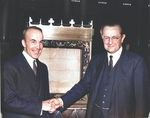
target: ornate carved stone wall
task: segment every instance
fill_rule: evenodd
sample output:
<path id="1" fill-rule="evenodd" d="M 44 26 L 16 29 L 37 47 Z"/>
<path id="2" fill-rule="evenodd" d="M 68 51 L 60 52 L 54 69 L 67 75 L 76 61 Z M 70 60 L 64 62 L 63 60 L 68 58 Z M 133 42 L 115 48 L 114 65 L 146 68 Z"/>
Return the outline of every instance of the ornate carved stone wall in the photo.
<path id="1" fill-rule="evenodd" d="M 94 33 L 92 22 L 91 23 L 90 22 L 88 27 L 83 27 L 82 23 L 81 26 L 82 27 L 74 27 L 75 22 L 72 19 L 70 22 L 70 26 L 63 26 L 63 24 L 62 22 L 60 26 L 53 26 L 54 21 L 51 18 L 49 21 L 50 25 L 32 24 L 32 20 L 30 17 L 29 22 L 29 26 L 35 26 L 40 27 L 43 31 L 44 36 L 44 40 L 43 44 L 44 48 L 43 51 L 53 48 L 58 49 L 75 49 L 73 52 L 70 53 L 76 54 L 76 48 L 77 50 L 78 48 L 80 53 L 77 54 L 81 57 L 77 59 L 80 64 L 80 76 L 76 78 L 78 81 L 83 78 L 91 58 L 92 41 L 93 31 Z M 79 118 L 83 118 L 85 114 L 86 110 L 87 99 L 87 95 L 82 98 L 60 115 L 63 118 L 77 118 L 77 115 Z M 54 54 L 50 50 L 46 52 L 42 52 L 42 53 L 39 59 L 45 63 L 48 66 L 49 72 L 52 67 L 52 64 L 50 67 L 48 60 L 50 60 L 49 52 L 50 53 Z M 50 93 L 52 97 L 59 97 L 64 94 L 66 93 L 62 91 L 61 93 L 60 90 L 57 94 L 57 92 L 52 92 Z M 63 78 L 63 74 L 59 76 L 58 75 L 59 71 L 58 71 L 56 77 L 52 77 L 55 78 L 59 77 L 61 78 L 56 81 L 57 84 L 60 82 L 61 84 L 64 79 L 65 82 L 69 80 L 65 80 L 66 77 Z M 73 81 L 72 76 L 73 76 L 77 73 L 75 72 L 72 73 L 68 83 L 74 82 Z M 53 80 L 51 80 L 51 74 L 49 75 L 50 79 L 49 81 L 51 84 Z M 59 63 L 60 64 L 59 62 L 55 61 L 57 63 L 53 63 L 56 65 Z M 61 85 L 57 85 L 57 87 L 62 87 Z M 68 62 L 73 61 L 73 59 L 72 57 L 70 61 Z M 62 65 L 58 65 L 60 68 L 63 64 Z M 46 62 L 44 58 L 48 58 L 46 60 Z M 50 88 L 50 90 L 53 90 L 53 88 Z M 77 83 L 78 82 L 74 83 L 73 84 L 73 85 Z M 66 63 L 67 62 L 62 62 L 62 63 Z M 58 53 L 56 54 L 60 54 L 60 55 L 62 54 Z M 68 73 L 67 77 L 69 75 Z M 59 111 L 58 114 L 60 114 Z"/>

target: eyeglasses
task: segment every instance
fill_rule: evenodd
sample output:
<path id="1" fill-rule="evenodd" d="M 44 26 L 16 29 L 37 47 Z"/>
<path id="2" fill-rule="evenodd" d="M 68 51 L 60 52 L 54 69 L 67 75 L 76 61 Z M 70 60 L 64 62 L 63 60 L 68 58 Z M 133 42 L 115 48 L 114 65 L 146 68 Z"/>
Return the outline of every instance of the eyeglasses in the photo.
<path id="1" fill-rule="evenodd" d="M 117 41 L 121 36 L 120 37 L 114 36 L 110 38 L 111 37 L 105 36 L 102 38 L 105 42 L 108 42 L 111 38 L 113 42 L 114 41 Z"/>

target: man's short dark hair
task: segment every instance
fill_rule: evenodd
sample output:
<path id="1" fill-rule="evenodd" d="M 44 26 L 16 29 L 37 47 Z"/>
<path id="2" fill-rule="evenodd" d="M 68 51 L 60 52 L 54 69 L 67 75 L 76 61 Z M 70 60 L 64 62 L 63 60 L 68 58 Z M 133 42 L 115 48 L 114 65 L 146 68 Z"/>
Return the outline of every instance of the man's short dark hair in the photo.
<path id="1" fill-rule="evenodd" d="M 122 35 L 123 34 L 123 30 L 120 24 L 114 23 L 108 23 L 110 24 L 105 24 L 101 27 L 100 32 L 101 36 L 103 33 L 103 31 L 104 27 L 108 26 L 111 27 L 118 26 L 120 30 L 120 34 Z"/>

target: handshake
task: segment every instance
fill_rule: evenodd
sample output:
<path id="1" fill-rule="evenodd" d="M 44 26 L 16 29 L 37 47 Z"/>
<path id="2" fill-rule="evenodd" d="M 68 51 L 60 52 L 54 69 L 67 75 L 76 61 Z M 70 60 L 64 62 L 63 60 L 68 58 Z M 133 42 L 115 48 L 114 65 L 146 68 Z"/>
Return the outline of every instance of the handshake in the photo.
<path id="1" fill-rule="evenodd" d="M 52 113 L 58 108 L 62 106 L 63 106 L 63 102 L 61 98 L 55 98 L 53 99 L 42 101 L 42 110 L 45 111 L 50 111 L 48 112 Z"/>

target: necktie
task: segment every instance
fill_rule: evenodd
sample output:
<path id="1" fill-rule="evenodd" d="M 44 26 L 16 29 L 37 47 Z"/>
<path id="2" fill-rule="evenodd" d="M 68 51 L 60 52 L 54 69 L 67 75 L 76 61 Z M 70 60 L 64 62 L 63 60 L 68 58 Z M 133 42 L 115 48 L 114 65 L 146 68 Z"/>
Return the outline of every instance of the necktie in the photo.
<path id="1" fill-rule="evenodd" d="M 113 59 L 112 61 L 113 56 L 110 56 L 109 66 L 110 70 L 113 68 Z"/>
<path id="2" fill-rule="evenodd" d="M 33 70 L 36 76 L 37 71 L 37 67 L 35 63 L 36 63 L 36 60 L 34 60 L 33 63 Z"/>

